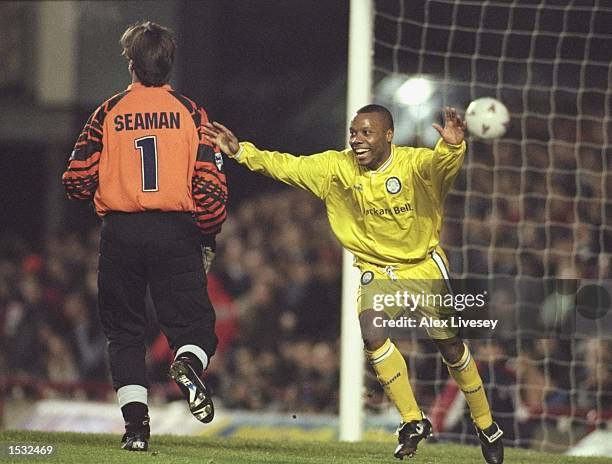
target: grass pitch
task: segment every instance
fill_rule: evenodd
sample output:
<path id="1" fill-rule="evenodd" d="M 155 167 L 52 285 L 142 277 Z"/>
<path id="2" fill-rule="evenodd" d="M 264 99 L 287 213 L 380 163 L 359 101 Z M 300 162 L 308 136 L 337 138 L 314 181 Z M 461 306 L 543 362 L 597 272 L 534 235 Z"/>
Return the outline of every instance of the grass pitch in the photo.
<path id="1" fill-rule="evenodd" d="M 129 452 L 119 449 L 120 435 L 36 432 L 26 431 L 0 431 L 0 463 L 76 463 L 80 464 L 123 463 L 171 464 L 176 463 L 230 464 L 285 463 L 331 464 L 340 463 L 399 463 L 392 455 L 394 445 L 382 443 L 368 443 L 306 442 L 275 440 L 246 440 L 234 438 L 217 438 L 165 436 L 152 436 L 149 452 Z M 479 447 L 445 444 L 429 444 L 425 442 L 420 445 L 418 454 L 414 458 L 403 461 L 412 464 L 475 464 L 483 462 Z M 611 463 L 609 458 L 572 457 L 512 449 L 507 449 L 505 462 L 509 464 L 548 464 L 569 463 L 582 464 Z M 12 456 L 8 454 L 8 445 L 53 445 L 55 450 L 51 456 Z"/>

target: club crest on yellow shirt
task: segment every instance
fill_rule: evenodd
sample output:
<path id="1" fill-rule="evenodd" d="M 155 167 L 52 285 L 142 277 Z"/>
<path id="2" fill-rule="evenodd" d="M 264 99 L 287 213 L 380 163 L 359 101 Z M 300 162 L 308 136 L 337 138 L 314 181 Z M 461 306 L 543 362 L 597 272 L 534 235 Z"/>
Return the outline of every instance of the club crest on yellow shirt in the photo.
<path id="1" fill-rule="evenodd" d="M 390 177 L 386 180 L 385 184 L 387 191 L 392 194 L 396 194 L 401 191 L 402 186 L 400 181 L 399 178 L 395 177 Z"/>
<path id="2" fill-rule="evenodd" d="M 366 271 L 362 274 L 361 279 L 361 283 L 362 285 L 366 285 L 370 283 L 373 280 L 374 276 L 373 272 L 371 271 Z"/>

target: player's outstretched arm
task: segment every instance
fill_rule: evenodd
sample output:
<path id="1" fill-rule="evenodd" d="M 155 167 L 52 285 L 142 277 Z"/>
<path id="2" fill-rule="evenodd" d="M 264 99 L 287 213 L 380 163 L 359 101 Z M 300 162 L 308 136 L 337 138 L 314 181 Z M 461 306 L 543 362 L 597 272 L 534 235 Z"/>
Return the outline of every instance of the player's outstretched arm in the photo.
<path id="1" fill-rule="evenodd" d="M 466 124 L 458 114 L 454 107 L 445 107 L 444 110 L 444 127 L 443 127 L 436 123 L 432 124 L 432 127 L 437 130 L 444 141 L 448 144 L 453 145 L 460 145 L 464 139 L 464 132 L 467 128 Z"/>
<path id="2" fill-rule="evenodd" d="M 442 138 L 436 145 L 433 151 L 429 171 L 429 177 L 431 180 L 436 194 L 442 203 L 461 167 L 465 153 L 464 131 L 467 129 L 466 124 L 458 114 L 455 108 L 449 107 L 444 107 L 444 128 L 438 124 L 431 124 L 438 132 Z"/>
<path id="3" fill-rule="evenodd" d="M 203 132 L 210 140 L 213 144 L 217 146 L 225 153 L 230 156 L 235 156 L 240 149 L 239 141 L 232 131 L 220 123 L 216 122 L 208 122 L 203 127 Z"/>
<path id="4" fill-rule="evenodd" d="M 308 156 L 298 156 L 288 153 L 260 150 L 251 143 L 247 142 L 239 142 L 236 136 L 225 126 L 217 122 L 213 122 L 204 125 L 202 130 L 212 143 L 238 162 L 252 171 L 261 173 L 292 186 L 307 190 L 320 198 L 324 198 L 328 192 L 331 181 L 331 167 L 342 153 L 332 150 Z"/>

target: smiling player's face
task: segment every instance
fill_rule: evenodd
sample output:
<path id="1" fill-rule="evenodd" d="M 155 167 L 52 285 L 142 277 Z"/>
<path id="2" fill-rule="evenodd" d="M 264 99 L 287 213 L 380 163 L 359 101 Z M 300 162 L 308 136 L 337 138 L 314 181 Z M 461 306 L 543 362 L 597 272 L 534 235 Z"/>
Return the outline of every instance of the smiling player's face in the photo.
<path id="1" fill-rule="evenodd" d="M 351 122 L 350 129 L 350 137 L 349 142 L 358 164 L 371 170 L 375 170 L 383 164 L 390 155 L 393 130 L 386 126 L 384 119 L 380 113 L 358 113 Z"/>

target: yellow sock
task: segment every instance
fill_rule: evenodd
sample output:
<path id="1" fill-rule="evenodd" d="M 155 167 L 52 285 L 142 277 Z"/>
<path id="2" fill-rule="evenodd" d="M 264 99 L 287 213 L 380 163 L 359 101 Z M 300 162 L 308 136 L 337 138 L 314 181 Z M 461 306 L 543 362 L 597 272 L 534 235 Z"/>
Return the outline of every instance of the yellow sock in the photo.
<path id="1" fill-rule="evenodd" d="M 374 351 L 366 351 L 369 360 L 386 394 L 396 407 L 400 414 L 404 422 L 422 419 L 420 408 L 418 406 L 409 381 L 407 365 L 402 355 L 391 341 L 388 338 L 381 347 Z"/>
<path id="2" fill-rule="evenodd" d="M 466 400 L 468 404 L 472 418 L 476 424 L 480 429 L 486 429 L 493 423 L 492 416 L 482 381 L 478 372 L 477 367 L 469 351 L 468 347 L 464 345 L 464 352 L 460 360 L 454 364 L 450 364 L 444 361 L 447 365 L 450 374 L 455 380 L 464 394 Z"/>

